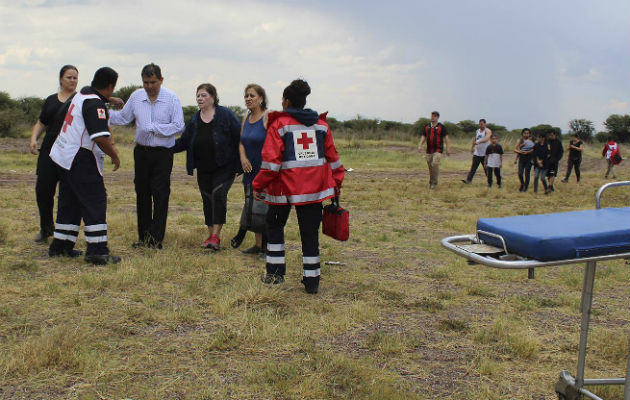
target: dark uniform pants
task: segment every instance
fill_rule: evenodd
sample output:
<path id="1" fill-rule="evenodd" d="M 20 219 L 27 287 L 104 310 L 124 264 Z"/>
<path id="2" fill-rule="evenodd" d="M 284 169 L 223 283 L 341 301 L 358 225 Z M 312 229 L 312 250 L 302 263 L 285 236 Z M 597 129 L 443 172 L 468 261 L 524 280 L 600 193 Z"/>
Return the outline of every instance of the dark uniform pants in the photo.
<path id="1" fill-rule="evenodd" d="M 52 161 L 49 155 L 50 149 L 40 149 L 40 152 L 37 163 L 37 177 L 35 189 L 37 205 L 39 210 L 40 220 L 40 232 L 46 236 L 52 236 L 54 228 L 53 220 L 54 198 L 59 180 L 58 166 Z"/>
<path id="2" fill-rule="evenodd" d="M 106 215 L 107 197 L 102 175 L 98 171 L 95 158 L 91 151 L 82 148 L 78 151 L 69 171 L 59 167 L 60 179 L 58 209 L 53 241 L 50 246 L 50 254 L 60 254 L 70 251 L 76 243 L 81 219 L 84 223 L 84 231 L 87 244 L 86 255 L 98 255 L 109 254 L 107 243 L 107 234 Z"/>
<path id="3" fill-rule="evenodd" d="M 170 191 L 170 179 L 173 163 L 173 155 L 169 149 L 162 147 L 150 147 L 135 145 L 134 152 L 135 178 L 134 180 L 137 204 L 137 217 L 139 241 L 147 243 L 160 244 L 164 240 L 166 226 Z"/>
<path id="4" fill-rule="evenodd" d="M 322 203 L 315 203 L 295 206 L 297 214 L 302 246 L 303 262 L 303 277 L 311 284 L 319 283 L 320 269 L 319 244 L 319 230 L 322 218 Z M 267 233 L 268 237 L 266 263 L 267 274 L 285 275 L 286 269 L 284 234 L 284 229 L 292 205 L 270 205 L 267 216 Z"/>

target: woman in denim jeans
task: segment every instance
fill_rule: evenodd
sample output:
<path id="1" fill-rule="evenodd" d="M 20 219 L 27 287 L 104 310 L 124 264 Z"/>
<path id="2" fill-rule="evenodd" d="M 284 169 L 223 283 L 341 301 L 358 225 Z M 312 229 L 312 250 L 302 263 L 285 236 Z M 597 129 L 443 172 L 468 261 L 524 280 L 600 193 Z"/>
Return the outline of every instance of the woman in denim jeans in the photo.
<path id="1" fill-rule="evenodd" d="M 548 194 L 548 187 L 546 179 L 547 172 L 548 168 L 549 156 L 549 151 L 547 146 L 545 134 L 541 133 L 537 138 L 537 142 L 534 146 L 532 155 L 534 163 L 534 192 L 536 193 L 538 190 L 538 183 L 539 177 L 542 182 L 543 186 L 545 189 L 545 194 Z"/>

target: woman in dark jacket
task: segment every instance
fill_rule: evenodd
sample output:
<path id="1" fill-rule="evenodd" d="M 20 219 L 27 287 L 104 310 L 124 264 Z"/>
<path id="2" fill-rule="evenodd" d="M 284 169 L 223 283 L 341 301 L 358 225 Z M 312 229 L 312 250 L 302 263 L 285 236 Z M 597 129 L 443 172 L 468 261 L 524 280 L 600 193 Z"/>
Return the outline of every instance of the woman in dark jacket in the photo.
<path id="1" fill-rule="evenodd" d="M 228 108 L 218 105 L 219 101 L 216 89 L 212 84 L 206 83 L 197 86 L 196 99 L 200 110 L 191 117 L 182 136 L 177 140 L 172 150 L 175 153 L 186 150 L 186 167 L 188 175 L 193 175 L 193 170 L 197 168 L 197 179 L 203 202 L 204 215 L 209 234 L 202 246 L 215 251 L 220 249 L 220 233 L 223 225 L 226 221 L 227 203 L 227 196 L 239 167 L 239 159 L 240 125 L 235 115 Z"/>

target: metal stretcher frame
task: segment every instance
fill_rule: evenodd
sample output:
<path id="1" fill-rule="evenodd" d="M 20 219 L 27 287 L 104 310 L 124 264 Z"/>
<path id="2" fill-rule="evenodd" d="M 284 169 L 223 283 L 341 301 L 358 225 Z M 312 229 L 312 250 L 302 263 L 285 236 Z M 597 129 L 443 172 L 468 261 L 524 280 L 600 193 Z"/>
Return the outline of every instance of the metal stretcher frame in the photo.
<path id="1" fill-rule="evenodd" d="M 529 269 L 579 263 L 586 263 L 581 300 L 581 327 L 576 378 L 567 371 L 563 370 L 555 387 L 559 399 L 576 400 L 585 396 L 594 400 L 604 400 L 583 387 L 585 386 L 596 385 L 624 385 L 624 400 L 630 400 L 630 354 L 627 361 L 625 378 L 589 379 L 584 378 L 588 332 L 591 312 L 596 265 L 598 261 L 621 259 L 630 259 L 630 252 L 619 253 L 592 257 L 588 257 L 549 261 L 541 261 L 524 258 L 508 252 L 507 247 L 503 238 L 493 233 L 481 232 L 488 235 L 500 238 L 505 254 L 497 258 L 490 255 L 478 254 L 461 247 L 462 244 L 480 244 L 484 242 L 478 238 L 479 230 L 477 234 L 452 236 L 444 238 L 441 242 L 444 247 L 465 258 L 472 262 L 500 269 Z M 630 180 L 605 184 L 599 188 L 596 194 L 596 209 L 601 209 L 601 198 L 604 191 L 613 187 L 630 186 Z"/>

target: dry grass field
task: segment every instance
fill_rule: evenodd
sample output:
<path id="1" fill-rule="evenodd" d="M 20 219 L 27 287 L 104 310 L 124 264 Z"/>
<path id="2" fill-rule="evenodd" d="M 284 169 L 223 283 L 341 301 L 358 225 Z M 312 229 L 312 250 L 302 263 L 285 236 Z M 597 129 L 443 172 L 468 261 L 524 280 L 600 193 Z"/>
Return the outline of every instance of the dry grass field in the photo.
<path id="1" fill-rule="evenodd" d="M 443 236 L 473 232 L 477 218 L 593 208 L 595 190 L 605 182 L 599 144 L 587 147 L 582 183 L 557 184 L 553 195 L 519 193 L 512 153 L 504 158 L 504 187 L 488 189 L 480 173 L 469 187 L 460 183 L 470 163 L 467 141 L 455 141 L 453 157 L 443 160 L 438 190 L 429 191 L 426 162 L 416 151 L 417 142 L 341 140 L 336 141 L 345 167 L 355 169 L 346 176 L 341 203 L 351 211 L 351 238 L 346 244 L 321 236 L 321 261 L 340 261 L 342 265 L 323 265 L 319 295 L 306 295 L 300 282 L 301 258 L 296 218 L 293 212 L 287 227 L 287 280 L 275 288 L 260 283 L 264 263 L 229 247 L 229 239 L 236 233 L 243 197 L 240 177 L 229 194 L 228 222 L 222 236 L 224 250 L 212 254 L 199 247 L 206 234 L 196 179 L 185 174 L 183 153 L 176 156 L 165 248 L 160 251 L 131 249 L 136 236 L 135 200 L 131 140 L 128 131 L 120 131 L 121 171 L 106 173 L 110 250 L 124 259 L 118 266 L 92 267 L 80 260 L 48 259 L 46 246 L 31 242 L 38 229 L 34 190 L 36 157 L 27 153 L 27 139 L 0 139 L 0 399 L 555 399 L 554 385 L 562 368 L 575 372 L 579 331 L 579 311 L 583 264 L 537 270 L 535 280 L 528 280 L 526 271 L 506 271 L 471 265 L 439 246 Z M 587 370 L 588 378 L 623 376 L 628 348 L 630 291 L 628 265 L 622 261 L 598 263 Z M 628 190 L 613 189 L 605 195 L 604 206 L 628 205 Z M 614 400 L 622 397 L 620 388 L 595 391 Z M 629 179 L 628 166 L 617 167 L 617 179 Z M 249 247 L 254 239 L 250 233 L 241 248 Z M 77 248 L 85 249 L 82 233 Z"/>

